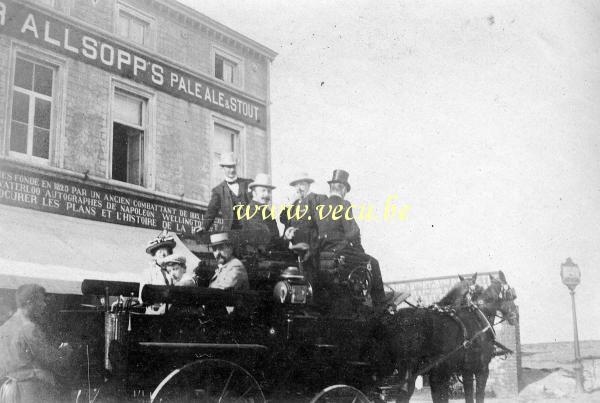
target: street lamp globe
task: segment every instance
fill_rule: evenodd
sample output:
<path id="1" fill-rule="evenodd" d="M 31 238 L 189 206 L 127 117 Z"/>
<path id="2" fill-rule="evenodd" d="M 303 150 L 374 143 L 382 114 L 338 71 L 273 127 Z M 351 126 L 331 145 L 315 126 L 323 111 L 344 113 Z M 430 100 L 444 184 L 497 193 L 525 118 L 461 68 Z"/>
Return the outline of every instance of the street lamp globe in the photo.
<path id="1" fill-rule="evenodd" d="M 561 277 L 562 281 L 569 289 L 573 291 L 577 285 L 579 285 L 581 279 L 581 275 L 580 270 L 578 265 L 574 263 L 569 256 L 565 262 L 561 264 Z"/>

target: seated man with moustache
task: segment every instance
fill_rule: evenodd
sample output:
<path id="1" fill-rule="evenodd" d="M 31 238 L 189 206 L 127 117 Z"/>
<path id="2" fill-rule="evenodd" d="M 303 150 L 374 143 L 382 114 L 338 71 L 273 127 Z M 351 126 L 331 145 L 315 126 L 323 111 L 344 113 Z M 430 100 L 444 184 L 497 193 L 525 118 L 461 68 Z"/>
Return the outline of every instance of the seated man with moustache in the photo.
<path id="1" fill-rule="evenodd" d="M 213 288 L 227 290 L 245 290 L 249 289 L 248 273 L 242 262 L 233 256 L 233 247 L 228 233 L 217 233 L 210 236 L 211 248 L 217 264 L 217 268 L 209 283 L 209 288 Z"/>

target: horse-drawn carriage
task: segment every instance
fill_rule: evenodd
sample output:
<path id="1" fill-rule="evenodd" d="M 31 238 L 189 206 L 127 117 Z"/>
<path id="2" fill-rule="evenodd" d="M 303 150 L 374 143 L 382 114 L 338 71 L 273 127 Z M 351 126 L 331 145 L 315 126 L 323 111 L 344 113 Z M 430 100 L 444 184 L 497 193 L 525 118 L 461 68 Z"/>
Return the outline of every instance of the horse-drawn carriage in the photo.
<path id="1" fill-rule="evenodd" d="M 341 256 L 330 257 L 322 272 L 309 275 L 302 270 L 302 258 L 284 251 L 263 250 L 247 236 L 239 236 L 236 243 L 236 251 L 248 270 L 251 290 L 227 291 L 207 288 L 146 285 L 142 290 L 144 305 L 166 304 L 165 315 L 147 315 L 136 302 L 140 284 L 86 279 L 82 285 L 82 294 L 99 302 L 93 308 L 61 310 L 55 320 L 55 335 L 75 348 L 74 363 L 79 370 L 69 376 L 69 382 L 77 401 L 225 402 L 302 401 L 396 401 L 410 399 L 417 374 L 428 372 L 439 378 L 441 367 L 455 373 L 463 362 L 469 362 L 469 353 L 488 354 L 489 340 L 493 340 L 490 318 L 499 310 L 508 317 L 514 312 L 511 295 L 505 279 L 492 281 L 493 290 L 482 290 L 461 281 L 454 290 L 459 304 L 454 308 L 397 308 L 390 296 L 390 310 L 375 311 L 370 303 L 370 275 L 368 267 L 349 267 Z M 196 241 L 188 241 L 188 245 L 203 260 L 196 270 L 196 279 L 200 284 L 214 269 L 213 257 Z M 481 299 L 480 306 L 470 303 L 470 298 Z M 476 370 L 468 364 L 466 373 Z M 456 340 L 442 337 L 451 334 Z"/>

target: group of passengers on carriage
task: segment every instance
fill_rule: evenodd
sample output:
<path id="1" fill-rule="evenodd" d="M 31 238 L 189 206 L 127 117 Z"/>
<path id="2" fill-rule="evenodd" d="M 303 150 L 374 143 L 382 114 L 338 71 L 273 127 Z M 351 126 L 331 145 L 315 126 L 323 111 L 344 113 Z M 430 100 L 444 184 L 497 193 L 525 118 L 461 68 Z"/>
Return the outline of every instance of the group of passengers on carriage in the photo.
<path id="1" fill-rule="evenodd" d="M 220 214 L 223 220 L 223 231 L 210 233 L 210 245 L 216 264 L 215 272 L 205 282 L 187 271 L 185 257 L 173 254 L 175 239 L 164 232 L 149 243 L 146 251 L 154 257 L 152 267 L 141 282 L 140 292 L 144 284 L 189 286 L 200 285 L 218 289 L 244 290 L 249 288 L 248 272 L 242 261 L 235 256 L 236 249 L 233 244 L 236 231 L 268 234 L 267 238 L 258 249 L 264 252 L 294 252 L 300 256 L 298 262 L 303 276 L 315 287 L 316 293 L 327 288 L 332 281 L 332 266 L 338 265 L 361 270 L 362 291 L 374 307 L 385 306 L 386 299 L 378 260 L 365 253 L 361 243 L 360 229 L 351 213 L 352 206 L 345 198 L 351 187 L 348 181 L 349 173 L 343 170 L 334 170 L 332 177 L 328 182 L 330 190 L 329 195 L 312 193 L 310 188 L 314 180 L 306 172 L 293 177 L 289 184 L 295 189 L 294 201 L 279 213 L 279 220 L 284 226 L 283 235 L 280 235 L 275 213 L 271 204 L 273 187 L 269 175 L 259 172 L 254 180 L 237 177 L 236 158 L 232 152 L 221 155 L 220 163 L 225 179 L 212 189 L 211 199 L 202 226 L 196 229 L 197 237 L 208 233 L 215 220 Z M 323 216 L 317 209 L 338 212 Z"/>

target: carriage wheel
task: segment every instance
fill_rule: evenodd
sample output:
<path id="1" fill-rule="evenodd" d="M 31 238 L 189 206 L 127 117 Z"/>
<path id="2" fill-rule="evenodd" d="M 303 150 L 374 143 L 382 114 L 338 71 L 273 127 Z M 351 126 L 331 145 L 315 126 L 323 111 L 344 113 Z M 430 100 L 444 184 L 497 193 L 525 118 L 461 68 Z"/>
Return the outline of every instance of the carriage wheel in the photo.
<path id="1" fill-rule="evenodd" d="M 311 401 L 311 403 L 327 403 L 331 402 L 340 403 L 370 403 L 370 401 L 365 394 L 364 394 L 359 390 L 351 386 L 345 385 L 333 385 L 324 389 L 315 396 Z"/>
<path id="2" fill-rule="evenodd" d="M 240 366 L 232 362 L 218 359 L 207 359 L 191 363 L 173 371 L 165 378 L 151 394 L 151 403 L 158 402 L 194 402 L 211 403 L 216 402 L 265 403 L 265 397 L 258 383 L 250 373 Z"/>

